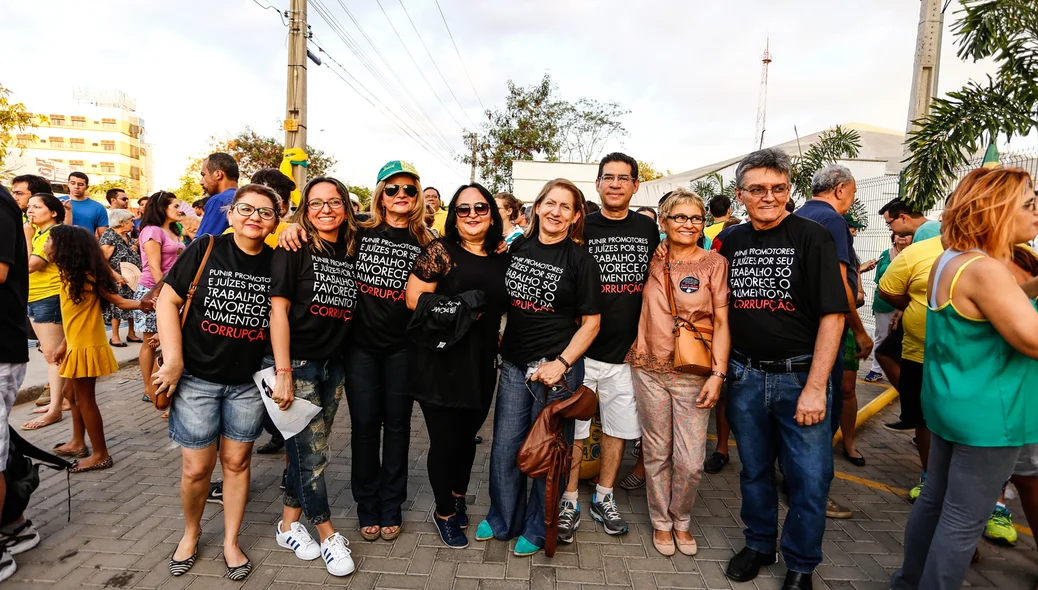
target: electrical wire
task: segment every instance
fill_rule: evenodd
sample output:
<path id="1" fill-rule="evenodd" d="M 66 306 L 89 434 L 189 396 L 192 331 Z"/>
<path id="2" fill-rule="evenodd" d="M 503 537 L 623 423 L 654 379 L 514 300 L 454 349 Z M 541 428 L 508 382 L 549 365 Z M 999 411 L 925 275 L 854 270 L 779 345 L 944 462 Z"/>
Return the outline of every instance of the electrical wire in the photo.
<path id="1" fill-rule="evenodd" d="M 485 108 L 473 82 L 472 78 L 463 60 L 457 45 L 453 37 L 452 33 L 443 13 L 442 9 L 439 4 L 438 0 L 434 0 L 437 8 L 440 14 L 453 46 L 472 89 L 483 111 L 487 111 Z"/>
<path id="2" fill-rule="evenodd" d="M 270 9 L 275 11 L 278 15 L 282 22 L 284 26 L 288 27 L 288 23 L 285 19 L 283 12 L 276 7 L 270 4 L 264 5 L 258 0 L 253 0 L 255 4 L 264 9 Z"/>
<path id="3" fill-rule="evenodd" d="M 410 16 L 402 0 L 398 1 L 421 44 L 425 50 L 432 63 L 434 68 L 437 72 L 452 96 L 458 104 L 462 111 L 472 124 L 473 128 L 477 127 L 474 121 L 470 118 L 454 92 L 451 85 L 447 81 L 439 67 L 416 26 Z"/>

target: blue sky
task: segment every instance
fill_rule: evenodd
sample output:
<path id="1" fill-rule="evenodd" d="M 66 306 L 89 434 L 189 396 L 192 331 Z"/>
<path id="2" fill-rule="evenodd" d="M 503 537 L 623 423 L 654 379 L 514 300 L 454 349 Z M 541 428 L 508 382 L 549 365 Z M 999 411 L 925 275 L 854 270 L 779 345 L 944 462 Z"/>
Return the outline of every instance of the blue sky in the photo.
<path id="1" fill-rule="evenodd" d="M 663 169 L 686 170 L 749 151 L 754 131 L 763 48 L 769 35 L 772 54 L 766 144 L 793 139 L 795 125 L 802 135 L 839 123 L 854 121 L 904 130 L 919 4 L 904 0 L 764 2 L 540 0 L 516 2 L 440 0 L 440 4 L 482 103 L 488 108 L 502 105 L 508 79 L 531 85 L 549 71 L 565 99 L 591 98 L 617 101 L 632 111 L 624 120 L 630 136 L 612 146 Z M 284 107 L 288 32 L 277 13 L 259 4 L 287 9 L 288 0 L 179 0 L 175 2 L 115 0 L 39 0 L 6 4 L 0 28 L 9 56 L 0 63 L 0 82 L 31 109 L 65 105 L 75 84 L 119 88 L 135 97 L 156 157 L 156 188 L 173 187 L 190 157 L 199 156 L 210 136 L 225 137 L 249 125 L 263 133 L 278 134 Z M 324 0 L 320 3 L 376 64 L 395 90 L 387 93 L 311 5 L 308 18 L 319 44 L 377 96 L 375 101 L 407 118 L 397 96 L 413 96 L 454 151 L 462 150 L 462 127 L 483 119 L 479 102 L 461 65 L 433 0 L 378 0 L 352 0 Z M 399 157 L 415 163 L 425 182 L 448 190 L 469 178 L 465 166 L 445 163 L 446 149 L 431 155 L 335 76 L 329 66 L 309 67 L 309 141 L 339 158 L 335 174 L 350 182 L 371 186 L 382 163 Z M 942 92 L 994 71 L 991 63 L 964 63 L 956 58 L 954 38 L 945 30 L 939 86 Z M 400 7 L 405 6 L 457 101 L 451 95 Z M 345 5 L 397 76 L 389 73 L 344 9 Z M 953 0 L 945 25 L 949 30 L 959 3 Z M 405 45 L 429 81 L 424 80 L 405 50 Z"/>

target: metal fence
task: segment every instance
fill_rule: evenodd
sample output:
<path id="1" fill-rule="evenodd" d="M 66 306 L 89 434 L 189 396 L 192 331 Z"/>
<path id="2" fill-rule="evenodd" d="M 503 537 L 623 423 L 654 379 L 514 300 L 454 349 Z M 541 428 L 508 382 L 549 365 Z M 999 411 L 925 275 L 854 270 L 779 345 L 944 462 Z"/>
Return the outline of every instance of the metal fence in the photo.
<path id="1" fill-rule="evenodd" d="M 855 249 L 862 262 L 874 259 L 891 246 L 891 233 L 878 211 L 883 205 L 898 196 L 898 176 L 885 176 L 857 181 L 857 199 L 864 204 L 868 214 L 868 228 L 860 232 L 855 239 Z M 1034 177 L 1038 177 L 1038 151 L 1032 151 L 1008 153 L 1001 157 L 1001 164 L 1005 167 L 1017 167 L 1025 169 Z M 863 321 L 871 332 L 874 326 L 874 318 L 870 309 L 876 295 L 875 271 L 863 274 L 861 283 L 865 293 L 866 305 L 859 310 Z M 954 186 L 968 173 L 982 164 L 980 159 L 957 171 Z M 944 205 L 942 198 L 933 209 L 927 212 L 927 218 L 938 220 Z"/>

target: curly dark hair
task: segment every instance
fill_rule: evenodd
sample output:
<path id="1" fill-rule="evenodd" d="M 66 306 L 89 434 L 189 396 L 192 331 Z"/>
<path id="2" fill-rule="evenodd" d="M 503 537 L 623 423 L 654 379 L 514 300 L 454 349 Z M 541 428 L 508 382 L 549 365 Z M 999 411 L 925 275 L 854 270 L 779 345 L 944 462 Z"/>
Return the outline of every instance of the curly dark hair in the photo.
<path id="1" fill-rule="evenodd" d="M 87 283 L 92 284 L 100 299 L 103 309 L 108 303 L 99 291 L 117 294 L 118 290 L 109 263 L 103 256 L 96 236 L 87 229 L 69 225 L 55 225 L 49 233 L 52 241 L 53 253 L 50 260 L 58 266 L 62 281 L 66 286 L 69 297 L 73 303 L 81 304 Z"/>

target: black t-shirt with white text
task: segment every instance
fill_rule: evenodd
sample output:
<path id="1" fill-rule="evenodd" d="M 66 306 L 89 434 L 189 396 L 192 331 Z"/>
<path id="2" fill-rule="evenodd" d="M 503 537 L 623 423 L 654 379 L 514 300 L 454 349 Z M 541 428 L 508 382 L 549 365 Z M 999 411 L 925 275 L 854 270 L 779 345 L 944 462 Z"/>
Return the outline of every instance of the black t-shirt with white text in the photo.
<path id="1" fill-rule="evenodd" d="M 581 316 L 599 314 L 601 293 L 598 265 L 586 249 L 569 239 L 553 244 L 543 245 L 537 237 L 527 239 L 518 237 L 509 250 L 512 256 L 506 275 L 506 284 L 510 301 L 507 323 L 502 344 L 502 357 L 513 364 L 524 365 L 542 358 L 553 359 L 564 350 L 578 329 L 578 321 Z M 571 364 L 578 359 L 567 359 Z"/>
<path id="2" fill-rule="evenodd" d="M 291 302 L 289 314 L 290 334 L 290 354 L 292 359 L 315 360 L 340 357 L 342 346 L 353 320 L 357 297 L 354 269 L 354 260 L 347 256 L 347 244 L 341 243 L 326 244 L 323 252 L 312 251 L 308 246 L 295 251 L 280 248 L 275 251 L 272 276 L 271 297 L 283 297 Z"/>
<path id="3" fill-rule="evenodd" d="M 405 296 L 406 284 L 415 260 L 422 250 L 418 241 L 407 228 L 396 228 L 386 225 L 370 229 L 361 229 L 357 239 L 356 273 L 358 290 L 357 323 L 352 336 L 352 344 L 380 354 L 402 349 L 407 346 L 406 327 L 412 314 L 406 305 Z"/>
<path id="4" fill-rule="evenodd" d="M 185 370 L 194 376 L 207 381 L 227 385 L 237 385 L 251 382 L 253 373 L 259 370 L 262 358 L 269 346 L 269 292 L 274 251 L 265 244 L 261 253 L 253 255 L 243 252 L 235 243 L 233 233 L 215 236 L 213 247 L 197 285 L 182 331 L 182 345 Z M 187 295 L 209 243 L 209 238 L 195 240 L 176 261 L 164 280 L 183 300 Z"/>
<path id="5" fill-rule="evenodd" d="M 730 314 L 731 348 L 753 359 L 779 360 L 813 353 L 821 316 L 849 311 L 834 242 L 829 232 L 819 224 L 797 215 L 789 215 L 774 228 L 758 231 L 749 223 L 732 227 L 719 252 L 729 261 Z"/>
<path id="6" fill-rule="evenodd" d="M 603 362 L 615 364 L 622 363 L 637 335 L 644 286 L 647 279 L 649 264 L 659 241 L 658 226 L 648 217 L 630 211 L 624 220 L 611 220 L 597 211 L 586 218 L 584 230 L 585 246 L 599 265 L 601 288 L 601 329 L 586 353 L 587 357 Z"/>

